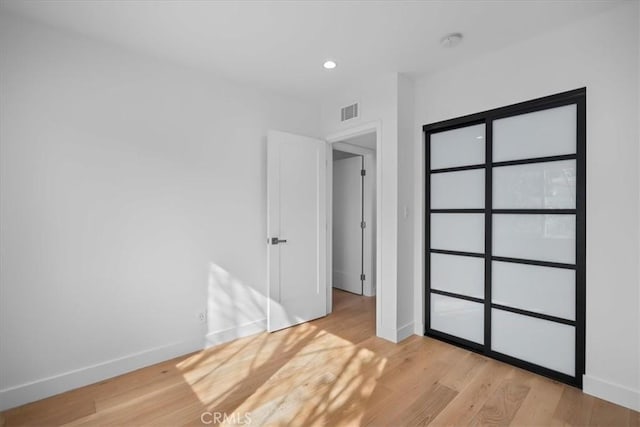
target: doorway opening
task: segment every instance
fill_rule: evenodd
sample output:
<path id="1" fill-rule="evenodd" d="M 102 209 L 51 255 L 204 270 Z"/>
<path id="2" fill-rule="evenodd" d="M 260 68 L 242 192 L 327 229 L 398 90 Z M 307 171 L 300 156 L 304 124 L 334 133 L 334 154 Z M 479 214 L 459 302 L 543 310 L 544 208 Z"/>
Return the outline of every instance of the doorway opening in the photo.
<path id="1" fill-rule="evenodd" d="M 340 150 L 333 149 L 333 195 L 332 212 L 333 216 L 332 231 L 333 250 L 332 255 L 332 270 L 331 281 L 333 288 L 360 295 L 364 295 L 364 284 L 366 277 L 364 266 L 364 248 L 366 223 L 364 211 L 364 192 L 366 173 L 364 162 L 364 156 Z"/>
<path id="2" fill-rule="evenodd" d="M 331 150 L 329 171 L 330 182 L 328 186 L 330 205 L 328 214 L 329 220 L 328 229 L 330 254 L 327 258 L 329 265 L 328 277 L 332 294 L 330 299 L 334 301 L 340 300 L 340 293 L 345 292 L 372 298 L 376 293 L 376 161 L 377 134 L 375 128 L 370 130 L 330 141 Z"/>

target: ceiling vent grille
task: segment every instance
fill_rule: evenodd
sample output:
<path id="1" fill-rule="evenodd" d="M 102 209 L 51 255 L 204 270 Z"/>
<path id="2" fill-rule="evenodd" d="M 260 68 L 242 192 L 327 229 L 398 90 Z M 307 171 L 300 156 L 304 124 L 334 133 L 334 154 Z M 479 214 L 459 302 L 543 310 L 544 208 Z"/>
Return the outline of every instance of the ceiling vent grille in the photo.
<path id="1" fill-rule="evenodd" d="M 354 103 L 354 104 L 341 108 L 341 120 L 342 122 L 353 119 L 358 117 L 359 112 L 358 103 Z"/>

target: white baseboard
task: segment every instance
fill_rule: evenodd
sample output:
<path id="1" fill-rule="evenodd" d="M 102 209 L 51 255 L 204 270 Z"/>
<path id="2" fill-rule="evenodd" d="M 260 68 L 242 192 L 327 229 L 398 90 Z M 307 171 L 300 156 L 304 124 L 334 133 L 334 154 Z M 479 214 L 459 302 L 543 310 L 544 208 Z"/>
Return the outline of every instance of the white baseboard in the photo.
<path id="1" fill-rule="evenodd" d="M 199 337 L 154 348 L 97 364 L 20 385 L 0 390 L 0 411 L 18 406 L 101 381 L 129 372 L 209 347 L 250 335 L 266 330 L 266 319 L 262 319 L 232 328 L 207 334 L 206 338 Z"/>
<path id="2" fill-rule="evenodd" d="M 397 341 L 395 342 L 399 342 L 405 339 L 414 334 L 414 322 L 411 322 L 399 328 L 396 335 L 397 337 Z"/>
<path id="3" fill-rule="evenodd" d="M 266 329 L 266 318 L 265 318 L 250 322 L 234 327 L 228 329 L 207 334 L 205 345 L 206 348 L 234 340 L 235 339 L 248 336 L 265 331 Z"/>
<path id="4" fill-rule="evenodd" d="M 0 410 L 4 410 L 35 401 L 110 378 L 183 355 L 201 350 L 203 346 L 203 341 L 200 337 L 174 343 L 164 346 L 154 348 L 86 367 L 0 390 Z"/>
<path id="5" fill-rule="evenodd" d="M 583 375 L 583 391 L 587 394 L 603 399 L 636 411 L 640 411 L 640 390 L 634 390 L 630 388 L 616 384 L 588 375 Z"/>
<path id="6" fill-rule="evenodd" d="M 365 284 L 363 288 L 363 295 L 367 297 L 372 297 L 376 295 L 375 290 L 376 289 L 372 287 L 370 283 L 368 285 L 366 281 Z"/>

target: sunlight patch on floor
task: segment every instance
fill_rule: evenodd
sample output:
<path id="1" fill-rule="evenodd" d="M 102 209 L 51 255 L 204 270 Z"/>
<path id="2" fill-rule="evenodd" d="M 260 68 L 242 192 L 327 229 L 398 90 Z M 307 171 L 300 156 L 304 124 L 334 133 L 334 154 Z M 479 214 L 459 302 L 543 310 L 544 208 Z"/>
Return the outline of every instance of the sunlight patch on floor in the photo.
<path id="1" fill-rule="evenodd" d="M 375 389 L 377 380 L 384 370 L 387 360 L 368 349 L 356 346 L 347 340 L 308 323 L 271 334 L 263 333 L 222 345 L 191 356 L 177 364 L 185 381 L 208 410 L 240 414 L 251 414 L 252 425 L 291 426 L 330 425 L 332 416 L 339 417 L 344 421 L 347 414 L 349 421 L 356 424 L 363 415 L 367 400 Z"/>

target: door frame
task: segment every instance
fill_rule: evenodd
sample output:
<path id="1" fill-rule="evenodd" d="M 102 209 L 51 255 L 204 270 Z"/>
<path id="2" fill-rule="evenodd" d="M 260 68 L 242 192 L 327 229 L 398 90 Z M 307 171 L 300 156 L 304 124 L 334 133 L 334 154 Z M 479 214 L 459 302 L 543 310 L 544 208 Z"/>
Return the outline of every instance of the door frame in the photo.
<path id="1" fill-rule="evenodd" d="M 380 290 L 383 285 L 377 280 L 381 273 L 381 247 L 379 243 L 379 237 L 381 233 L 380 219 L 381 215 L 381 199 L 380 195 L 381 181 L 381 162 L 376 158 L 381 149 L 381 121 L 373 121 L 365 123 L 328 135 L 325 139 L 327 143 L 327 183 L 326 190 L 327 198 L 326 205 L 327 211 L 326 215 L 327 221 L 327 254 L 326 258 L 327 274 L 327 313 L 332 313 L 332 300 L 331 296 L 332 288 L 330 281 L 332 270 L 332 228 L 333 220 L 332 216 L 333 152 L 334 148 L 340 150 L 363 156 L 367 170 L 375 171 L 375 207 L 367 203 L 365 194 L 365 211 L 370 206 L 369 213 L 370 217 L 375 209 L 376 227 L 376 247 L 374 256 L 372 248 L 372 228 L 365 228 L 365 240 L 370 243 L 365 245 L 365 258 L 368 253 L 371 260 L 365 270 L 367 277 L 376 278 L 375 286 L 371 286 L 372 281 L 365 281 L 364 294 L 369 295 L 374 294 L 379 296 L 383 294 Z M 342 142 L 343 140 L 375 132 L 376 137 L 376 151 Z M 380 317 L 381 298 L 376 298 L 376 329 L 380 330 Z M 372 262 L 375 258 L 375 276 Z M 367 294 L 368 287 L 373 289 Z"/>

